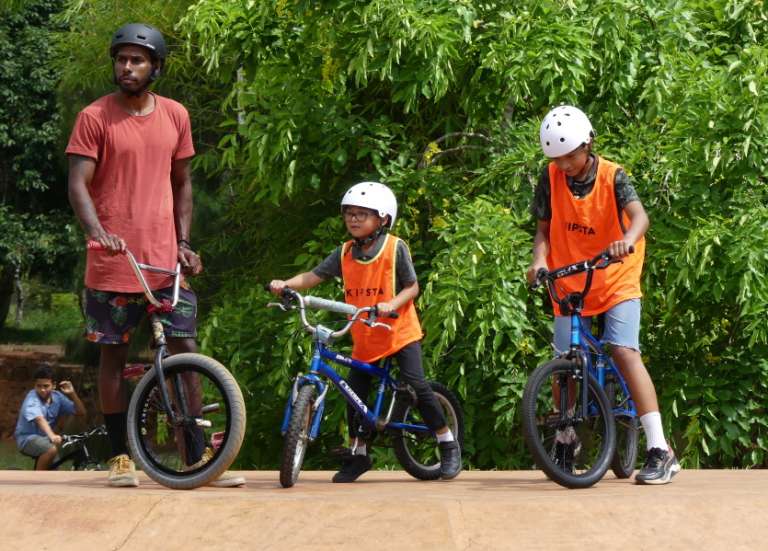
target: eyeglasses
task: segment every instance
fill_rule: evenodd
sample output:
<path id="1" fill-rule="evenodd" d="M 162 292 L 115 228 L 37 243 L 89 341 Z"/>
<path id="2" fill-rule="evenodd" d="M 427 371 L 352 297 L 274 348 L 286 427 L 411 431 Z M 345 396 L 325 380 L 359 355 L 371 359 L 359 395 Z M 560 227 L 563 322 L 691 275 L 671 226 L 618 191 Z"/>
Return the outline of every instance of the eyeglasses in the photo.
<path id="1" fill-rule="evenodd" d="M 368 211 L 350 211 L 346 210 L 343 212 L 343 216 L 346 221 L 352 221 L 365 222 L 372 213 Z"/>

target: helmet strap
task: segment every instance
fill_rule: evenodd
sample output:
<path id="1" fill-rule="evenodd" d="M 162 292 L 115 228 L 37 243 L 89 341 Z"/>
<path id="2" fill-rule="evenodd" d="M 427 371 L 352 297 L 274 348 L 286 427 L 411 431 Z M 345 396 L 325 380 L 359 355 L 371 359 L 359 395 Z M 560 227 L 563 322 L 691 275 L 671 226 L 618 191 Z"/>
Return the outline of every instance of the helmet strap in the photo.
<path id="1" fill-rule="evenodd" d="M 362 238 L 354 238 L 354 241 L 357 246 L 361 248 L 365 247 L 372 243 L 382 235 L 388 231 L 386 224 L 382 224 L 376 230 L 366 237 Z"/>

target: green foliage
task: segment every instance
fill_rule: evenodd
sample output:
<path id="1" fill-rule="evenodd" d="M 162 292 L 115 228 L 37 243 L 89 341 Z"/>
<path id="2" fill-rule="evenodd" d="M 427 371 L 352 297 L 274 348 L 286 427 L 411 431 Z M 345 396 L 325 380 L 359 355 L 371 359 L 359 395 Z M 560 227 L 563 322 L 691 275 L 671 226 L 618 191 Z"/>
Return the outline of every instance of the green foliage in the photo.
<path id="1" fill-rule="evenodd" d="M 586 109 L 597 131 L 597 151 L 625 165 L 652 219 L 644 280 L 643 353 L 659 392 L 665 423 L 685 464 L 700 466 L 764 466 L 768 335 L 766 328 L 768 108 L 765 104 L 768 24 L 764 2 L 741 0 L 597 0 L 591 3 L 557 0 L 391 0 L 387 1 L 221 0 L 132 2 L 136 11 L 102 0 L 67 3 L 63 86 L 80 102 L 86 89 L 109 88 L 105 39 L 116 25 L 130 19 L 149 20 L 172 37 L 172 60 L 161 88 L 189 106 L 198 141 L 205 144 L 194 168 L 209 181 L 203 248 L 208 269 L 201 296 L 211 309 L 202 326 L 203 347 L 234 370 L 248 397 L 250 446 L 242 452 L 244 466 L 274 467 L 279 455 L 279 421 L 292 376 L 306 368 L 309 342 L 292 317 L 266 310 L 262 282 L 311 268 L 344 239 L 337 204 L 344 189 L 356 181 L 378 178 L 394 188 L 401 205 L 396 233 L 409 242 L 423 290 L 419 305 L 426 332 L 427 371 L 460 392 L 469 418 L 467 460 L 477 467 L 527 467 L 516 408 L 527 373 L 549 355 L 549 308 L 542 296 L 528 297 L 523 280 L 534 225 L 527 210 L 543 161 L 538 144 L 538 124 L 548 107 L 568 101 Z M 343 432 L 343 407 L 331 402 L 322 449 L 338 443 Z M 339 296 L 329 282 L 317 294 Z M 309 458 L 324 464 L 317 449 Z"/>
<path id="2" fill-rule="evenodd" d="M 61 343 L 74 336 L 83 342 L 81 325 L 82 317 L 77 295 L 73 293 L 59 293 L 38 280 L 32 280 L 27 283 L 29 300 L 25 305 L 25 314 L 20 326 L 14 326 L 12 322 L 15 312 L 12 307 L 6 325 L 0 333 L 2 342 L 19 343 L 37 343 L 42 344 Z"/>
<path id="3" fill-rule="evenodd" d="M 64 189 L 55 153 L 58 146 L 60 117 L 56 109 L 55 90 L 58 72 L 49 62 L 53 52 L 52 37 L 55 27 L 50 17 L 61 7 L 58 0 L 37 0 L 23 3 L 3 4 L 0 22 L 0 46 L 4 53 L 0 66 L 0 328 L 5 321 L 14 275 L 32 272 L 45 275 L 63 283 L 69 280 L 67 270 L 62 277 L 52 267 L 56 264 L 58 269 L 72 264 L 71 249 L 72 230 L 62 212 Z"/>

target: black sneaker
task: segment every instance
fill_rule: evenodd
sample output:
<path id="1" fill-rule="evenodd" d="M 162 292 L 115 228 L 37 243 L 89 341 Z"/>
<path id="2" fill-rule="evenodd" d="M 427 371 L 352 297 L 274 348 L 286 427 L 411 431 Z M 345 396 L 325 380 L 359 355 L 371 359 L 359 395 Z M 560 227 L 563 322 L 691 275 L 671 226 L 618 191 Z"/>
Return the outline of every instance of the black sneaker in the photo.
<path id="1" fill-rule="evenodd" d="M 555 448 L 553 459 L 554 463 L 560 467 L 564 471 L 571 473 L 574 471 L 574 460 L 576 448 L 576 443 L 564 444 L 560 442 L 557 442 Z"/>
<path id="2" fill-rule="evenodd" d="M 353 482 L 372 467 L 372 461 L 369 455 L 349 455 L 342 460 L 343 462 L 341 469 L 333 476 L 332 481 L 335 483 L 348 483 Z"/>
<path id="3" fill-rule="evenodd" d="M 439 447 L 441 463 L 440 464 L 440 475 L 442 479 L 453 479 L 459 474 L 462 469 L 462 463 L 460 445 L 456 440 L 448 442 L 440 442 Z"/>
<path id="4" fill-rule="evenodd" d="M 647 484 L 658 485 L 670 483 L 672 477 L 680 471 L 681 467 L 673 453 L 668 450 L 663 450 L 659 448 L 651 448 L 647 453 L 646 461 L 643 467 L 635 478 L 636 484 Z"/>

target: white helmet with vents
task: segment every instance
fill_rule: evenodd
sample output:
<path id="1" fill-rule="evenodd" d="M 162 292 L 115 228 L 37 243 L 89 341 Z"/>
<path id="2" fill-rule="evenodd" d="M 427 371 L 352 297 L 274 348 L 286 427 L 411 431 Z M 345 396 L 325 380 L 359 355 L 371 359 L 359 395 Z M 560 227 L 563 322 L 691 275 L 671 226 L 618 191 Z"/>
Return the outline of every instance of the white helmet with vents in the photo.
<path id="1" fill-rule="evenodd" d="M 356 206 L 371 209 L 377 212 L 379 216 L 383 218 L 389 216 L 389 222 L 387 226 L 390 230 L 394 225 L 397 214 L 397 201 L 394 194 L 386 185 L 376 182 L 361 182 L 351 187 L 344 195 L 341 202 L 342 211 L 345 206 Z"/>
<path id="2" fill-rule="evenodd" d="M 545 155 L 550 158 L 556 158 L 570 153 L 582 145 L 590 143 L 594 135 L 592 125 L 584 112 L 574 106 L 562 105 L 551 110 L 542 121 L 540 129 L 540 142 Z"/>

